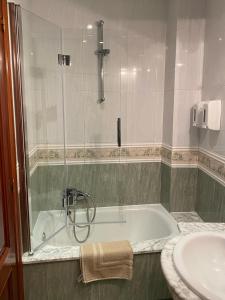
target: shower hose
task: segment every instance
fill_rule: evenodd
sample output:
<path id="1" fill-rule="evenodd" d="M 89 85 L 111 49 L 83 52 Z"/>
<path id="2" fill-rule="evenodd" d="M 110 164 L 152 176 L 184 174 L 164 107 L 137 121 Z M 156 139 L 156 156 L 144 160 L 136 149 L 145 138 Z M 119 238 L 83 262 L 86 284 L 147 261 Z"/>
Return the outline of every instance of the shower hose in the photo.
<path id="1" fill-rule="evenodd" d="M 91 224 L 94 220 L 96 215 L 96 206 L 94 201 L 91 197 L 90 199 L 89 196 L 85 195 L 84 200 L 85 198 L 86 206 L 86 214 L 87 224 L 83 225 L 80 225 L 76 224 L 76 203 L 79 201 L 75 201 L 73 207 L 73 215 L 72 217 L 70 213 L 69 216 L 69 218 L 72 224 L 73 228 L 73 234 L 75 239 L 78 243 L 82 243 L 86 242 L 90 234 L 90 230 Z M 83 239 L 79 239 L 77 235 L 76 227 L 81 228 L 87 228 L 87 232 L 85 238 Z M 92 208 L 89 205 L 89 199 L 91 200 L 92 204 Z M 93 208 L 93 214 L 91 217 L 91 209 Z"/>

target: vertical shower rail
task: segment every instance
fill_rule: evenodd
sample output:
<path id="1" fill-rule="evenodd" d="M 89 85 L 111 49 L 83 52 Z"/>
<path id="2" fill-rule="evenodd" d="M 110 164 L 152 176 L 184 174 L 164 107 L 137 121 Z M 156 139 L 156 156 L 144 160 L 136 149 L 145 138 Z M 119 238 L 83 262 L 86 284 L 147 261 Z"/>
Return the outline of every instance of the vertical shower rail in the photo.
<path id="1" fill-rule="evenodd" d="M 99 103 L 103 103 L 105 101 L 104 88 L 104 57 L 108 55 L 110 53 L 110 49 L 104 49 L 104 45 L 103 30 L 104 21 L 102 20 L 101 20 L 97 22 L 97 51 L 95 52 L 98 57 L 98 81 L 99 93 L 99 97 L 98 101 Z"/>

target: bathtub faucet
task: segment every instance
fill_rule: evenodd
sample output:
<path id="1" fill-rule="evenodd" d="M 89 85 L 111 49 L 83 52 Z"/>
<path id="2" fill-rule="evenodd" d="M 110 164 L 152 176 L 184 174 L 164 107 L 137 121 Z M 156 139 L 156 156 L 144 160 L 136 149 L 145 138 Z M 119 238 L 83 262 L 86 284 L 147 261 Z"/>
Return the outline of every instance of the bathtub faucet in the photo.
<path id="1" fill-rule="evenodd" d="M 66 208 L 66 212 L 71 225 L 73 229 L 73 233 L 74 237 L 78 243 L 82 243 L 86 241 L 89 237 L 91 224 L 92 224 L 95 218 L 96 214 L 96 205 L 94 200 L 89 194 L 76 189 L 77 188 L 67 188 L 64 190 L 63 197 L 63 207 Z M 85 229 L 87 230 L 86 233 L 85 237 L 79 238 L 77 232 L 76 228 Z M 77 205 L 79 201 L 84 201 L 82 205 L 83 215 L 81 211 L 77 213 L 79 206 Z M 81 216 L 81 220 L 77 220 L 77 214 Z M 82 219 L 83 217 L 84 219 L 83 221 Z"/>
<path id="2" fill-rule="evenodd" d="M 63 207 L 68 206 L 73 206 L 78 201 L 85 200 L 90 197 L 90 194 L 81 191 L 75 188 L 67 188 L 64 190 L 63 197 Z"/>

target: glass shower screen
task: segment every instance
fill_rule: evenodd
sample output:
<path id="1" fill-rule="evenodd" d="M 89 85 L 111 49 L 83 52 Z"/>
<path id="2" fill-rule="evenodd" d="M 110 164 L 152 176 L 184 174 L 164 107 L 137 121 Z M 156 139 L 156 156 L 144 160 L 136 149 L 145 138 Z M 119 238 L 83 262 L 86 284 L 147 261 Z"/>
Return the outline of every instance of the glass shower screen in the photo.
<path id="1" fill-rule="evenodd" d="M 28 176 L 29 198 L 29 209 L 31 237 L 31 248 L 35 249 L 43 243 L 53 236 L 65 226 L 66 219 L 66 215 L 62 205 L 62 197 L 65 186 L 65 159 L 64 124 L 63 84 L 62 73 L 62 68 L 58 63 L 58 55 L 62 53 L 62 43 L 61 30 L 57 26 L 50 23 L 23 9 L 21 10 L 22 25 L 23 71 L 23 91 L 25 118 L 26 154 L 29 168 L 27 171 Z"/>
<path id="2" fill-rule="evenodd" d="M 84 192 L 88 193 L 94 200 L 97 210 L 95 221 L 91 226 L 91 238 L 97 226 L 111 222 L 124 222 L 122 208 L 117 208 L 117 212 L 110 219 L 101 213 L 101 207 L 120 206 L 124 204 L 125 200 L 124 170 L 126 164 L 121 164 L 121 160 L 126 161 L 124 147 L 126 143 L 126 103 L 127 75 L 124 71 L 127 67 L 127 34 L 120 29 L 112 28 L 110 22 L 102 22 L 101 35 L 99 26 L 100 18 L 89 23 L 80 25 L 78 21 L 74 20 L 74 28 L 63 29 L 63 40 L 64 52 L 71 56 L 71 67 L 64 68 L 65 84 L 65 98 L 66 124 L 65 131 L 67 152 L 71 154 L 67 158 L 68 186 L 73 186 Z M 118 144 L 118 119 L 121 120 L 121 148 Z"/>

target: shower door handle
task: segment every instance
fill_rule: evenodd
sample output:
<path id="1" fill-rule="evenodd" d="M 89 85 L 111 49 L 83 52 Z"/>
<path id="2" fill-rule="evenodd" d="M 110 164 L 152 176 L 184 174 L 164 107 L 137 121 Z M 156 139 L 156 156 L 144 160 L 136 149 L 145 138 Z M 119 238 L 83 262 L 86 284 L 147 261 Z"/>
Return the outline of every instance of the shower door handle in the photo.
<path id="1" fill-rule="evenodd" d="M 117 121 L 117 141 L 118 147 L 121 147 L 121 118 L 118 118 Z"/>

